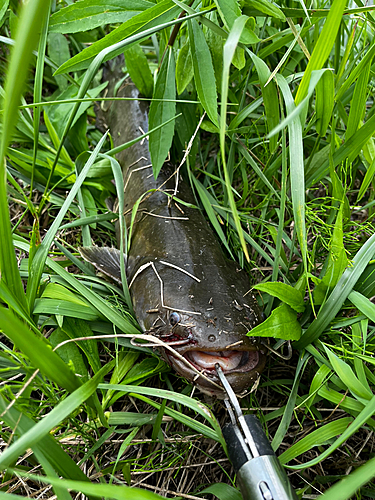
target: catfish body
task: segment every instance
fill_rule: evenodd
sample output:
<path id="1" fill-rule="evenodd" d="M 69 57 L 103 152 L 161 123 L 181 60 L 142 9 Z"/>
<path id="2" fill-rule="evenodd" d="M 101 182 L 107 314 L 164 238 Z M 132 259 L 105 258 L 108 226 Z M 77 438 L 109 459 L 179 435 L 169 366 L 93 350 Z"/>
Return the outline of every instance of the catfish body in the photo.
<path id="1" fill-rule="evenodd" d="M 168 342 L 173 342 L 175 350 L 184 357 L 183 361 L 166 349 L 162 355 L 176 371 L 197 385 L 205 393 L 223 396 L 214 365 L 218 362 L 236 393 L 251 389 L 264 367 L 266 358 L 265 349 L 258 338 L 252 338 L 246 334 L 261 321 L 261 312 L 255 299 L 249 291 L 249 281 L 247 275 L 224 256 L 218 240 L 199 209 L 191 207 L 197 204 L 190 188 L 182 179 L 178 179 L 176 198 L 184 203 L 179 202 L 174 198 L 168 203 L 175 190 L 178 175 L 170 165 L 164 165 L 156 181 L 153 174 L 147 141 L 143 140 L 116 155 L 123 169 L 125 192 L 125 210 L 127 226 L 130 225 L 132 208 L 141 199 L 131 231 L 131 242 L 126 264 L 126 268 L 134 310 L 139 324 L 143 330 L 153 333 Z M 148 105 L 143 101 L 113 101 L 105 116 L 106 123 L 110 130 L 115 147 L 132 140 L 148 130 Z M 126 81 L 116 96 L 138 98 L 138 91 L 130 81 Z M 93 247 L 82 252 L 86 259 L 98 264 L 100 253 Z M 120 277 L 119 258 L 117 263 L 100 265 L 100 270 L 109 265 L 108 273 Z M 110 81 L 110 88 L 114 86 L 114 81 Z"/>

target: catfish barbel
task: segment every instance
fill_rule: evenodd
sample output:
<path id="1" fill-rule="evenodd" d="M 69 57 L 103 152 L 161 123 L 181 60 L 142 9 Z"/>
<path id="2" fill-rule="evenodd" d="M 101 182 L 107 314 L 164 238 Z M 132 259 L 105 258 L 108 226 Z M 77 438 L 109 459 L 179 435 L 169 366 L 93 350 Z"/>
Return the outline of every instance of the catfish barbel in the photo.
<path id="1" fill-rule="evenodd" d="M 224 397 L 215 368 L 216 362 L 220 365 L 233 389 L 238 393 L 252 388 L 264 367 L 266 359 L 266 349 L 259 338 L 248 336 L 248 332 L 262 321 L 262 315 L 255 298 L 250 292 L 249 279 L 245 272 L 236 268 L 236 264 L 225 257 L 216 236 L 199 209 L 190 207 L 197 204 L 189 186 L 179 177 L 176 197 L 188 205 L 182 204 L 175 199 L 168 203 L 175 190 L 177 173 L 169 164 L 165 164 L 156 180 L 153 175 L 147 139 L 118 154 L 117 158 L 123 169 L 125 192 L 125 220 L 129 227 L 133 205 L 143 196 L 132 228 L 131 243 L 126 262 L 126 271 L 136 318 L 143 331 L 150 333 L 171 344 L 182 359 L 168 349 L 161 348 L 163 357 L 175 371 L 196 384 L 203 393 Z M 105 120 L 116 146 L 132 140 L 148 130 L 148 105 L 143 101 L 113 101 L 105 115 Z M 120 263 L 120 251 L 108 248 L 88 247 L 80 250 L 83 257 L 103 272 L 121 282 Z M 138 90 L 128 79 L 118 93 L 118 97 L 138 97 Z M 110 81 L 112 92 L 116 81 Z"/>

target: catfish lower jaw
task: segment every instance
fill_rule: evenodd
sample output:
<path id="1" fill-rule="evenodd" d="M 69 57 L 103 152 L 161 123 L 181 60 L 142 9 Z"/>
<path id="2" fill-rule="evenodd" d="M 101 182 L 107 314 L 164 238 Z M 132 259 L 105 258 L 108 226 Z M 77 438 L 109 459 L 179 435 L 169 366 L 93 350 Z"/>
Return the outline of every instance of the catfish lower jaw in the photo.
<path id="1" fill-rule="evenodd" d="M 252 350 L 212 351 L 190 350 L 182 354 L 186 361 L 183 361 L 169 352 L 165 352 L 168 362 L 178 373 L 194 383 L 204 393 L 221 398 L 225 396 L 224 392 L 219 389 L 220 382 L 216 373 L 215 366 L 217 362 L 221 367 L 233 389 L 238 394 L 246 390 L 250 390 L 259 377 L 264 368 L 266 361 L 266 354 L 260 349 Z M 197 370 L 202 373 L 205 377 L 198 375 Z"/>
<path id="2" fill-rule="evenodd" d="M 256 368 L 259 362 L 259 350 L 251 351 L 235 351 L 237 350 L 213 352 L 193 350 L 187 352 L 184 357 L 200 371 L 216 373 L 215 365 L 219 364 L 222 369 L 225 373 L 236 372 L 247 372 Z"/>

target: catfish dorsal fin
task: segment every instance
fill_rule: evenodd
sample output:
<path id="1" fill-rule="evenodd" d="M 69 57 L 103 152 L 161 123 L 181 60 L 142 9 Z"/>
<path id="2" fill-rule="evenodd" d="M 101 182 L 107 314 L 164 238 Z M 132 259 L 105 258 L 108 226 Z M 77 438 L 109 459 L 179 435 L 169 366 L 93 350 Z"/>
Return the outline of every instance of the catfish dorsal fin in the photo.
<path id="1" fill-rule="evenodd" d="M 121 253 L 117 248 L 103 247 L 92 246 L 90 247 L 80 247 L 78 250 L 83 259 L 92 264 L 99 270 L 117 282 L 121 284 L 121 274 L 120 265 Z M 123 253 L 124 262 L 126 266 L 125 256 Z"/>

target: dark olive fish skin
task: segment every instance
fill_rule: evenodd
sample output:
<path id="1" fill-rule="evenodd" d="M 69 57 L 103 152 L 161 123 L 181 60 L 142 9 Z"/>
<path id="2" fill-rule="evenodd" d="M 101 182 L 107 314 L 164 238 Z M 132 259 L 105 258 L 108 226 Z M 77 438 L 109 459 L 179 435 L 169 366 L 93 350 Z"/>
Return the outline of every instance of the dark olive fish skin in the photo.
<path id="1" fill-rule="evenodd" d="M 179 203 L 180 211 L 174 201 L 168 207 L 168 195 L 175 190 L 175 179 L 174 170 L 166 164 L 155 181 L 153 174 L 146 140 L 118 153 L 117 158 L 123 169 L 125 188 L 125 212 L 128 227 L 132 208 L 142 195 L 143 199 L 139 206 L 131 236 L 131 243 L 126 268 L 135 314 L 142 329 L 153 333 L 166 341 L 186 341 L 181 345 L 175 345 L 176 351 L 185 357 L 185 363 L 166 350 L 162 355 L 176 371 L 195 383 L 203 392 L 220 397 L 224 395 L 218 387 L 218 379 L 212 363 L 217 358 L 224 368 L 227 378 L 237 393 L 251 389 L 265 365 L 266 355 L 260 339 L 245 335 L 262 320 L 261 312 L 255 299 L 249 291 L 250 286 L 247 275 L 236 267 L 235 263 L 226 259 L 216 237 L 200 210 Z M 115 146 L 131 140 L 148 130 L 148 106 L 144 101 L 113 101 L 106 113 L 105 118 Z M 196 202 L 189 186 L 179 179 L 177 198 L 195 206 Z M 138 97 L 138 90 L 127 80 L 116 96 Z M 207 378 L 197 375 L 192 366 L 203 372 Z M 163 286 L 163 298 L 161 294 L 161 281 Z M 89 260 L 91 255 L 82 254 Z"/>

